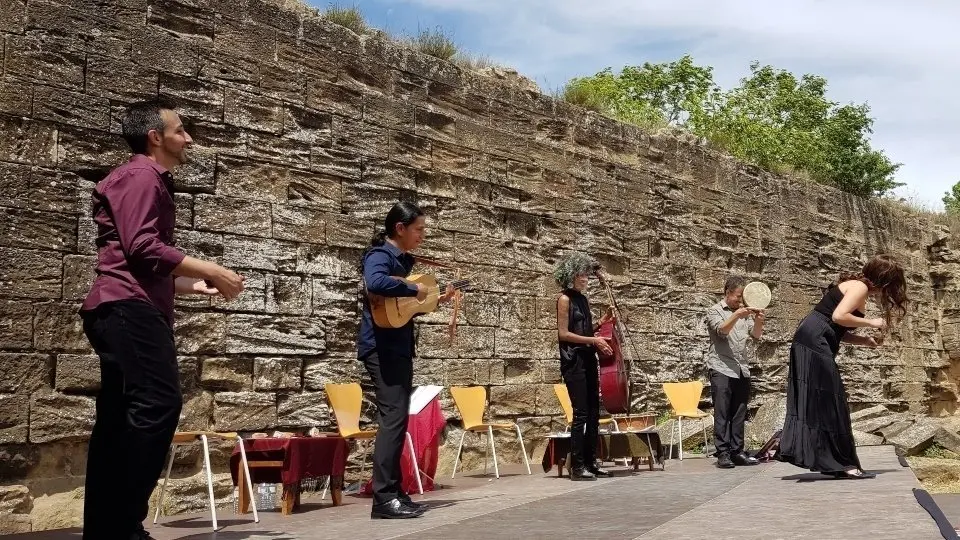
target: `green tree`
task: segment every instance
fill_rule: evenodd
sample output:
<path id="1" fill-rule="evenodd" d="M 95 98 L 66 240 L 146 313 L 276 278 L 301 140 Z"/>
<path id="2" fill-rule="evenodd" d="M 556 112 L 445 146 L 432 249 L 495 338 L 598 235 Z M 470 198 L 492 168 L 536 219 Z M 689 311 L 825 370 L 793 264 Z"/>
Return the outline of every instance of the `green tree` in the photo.
<path id="1" fill-rule="evenodd" d="M 617 75 L 609 67 L 596 75 L 572 80 L 564 96 L 616 118 L 644 126 L 677 125 L 705 138 L 742 160 L 776 171 L 804 171 L 816 180 L 862 196 L 880 196 L 901 185 L 893 178 L 899 166 L 868 144 L 873 122 L 867 105 L 840 105 L 826 98 L 827 82 L 823 77 L 807 74 L 798 78 L 790 72 L 754 63 L 750 66 L 751 73 L 734 88 L 723 90 L 713 82 L 711 67 L 698 66 L 688 54 L 675 62 L 626 67 Z"/>
<path id="2" fill-rule="evenodd" d="M 959 181 L 953 185 L 950 192 L 946 192 L 942 200 L 948 214 L 960 214 L 960 181 Z"/>

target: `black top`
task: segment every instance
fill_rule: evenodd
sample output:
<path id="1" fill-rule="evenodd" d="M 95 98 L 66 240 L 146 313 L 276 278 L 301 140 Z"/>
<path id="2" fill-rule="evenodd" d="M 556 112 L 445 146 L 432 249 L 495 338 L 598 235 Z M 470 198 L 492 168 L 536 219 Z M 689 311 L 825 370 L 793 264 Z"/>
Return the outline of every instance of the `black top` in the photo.
<path id="1" fill-rule="evenodd" d="M 593 329 L 592 316 L 587 298 L 580 292 L 572 288 L 564 290 L 562 294 L 569 298 L 568 327 L 569 331 L 580 336 L 593 337 Z M 579 353 L 593 353 L 594 349 L 592 345 L 568 342 L 560 340 L 559 345 L 561 360 L 571 360 Z"/>
<path id="2" fill-rule="evenodd" d="M 838 324 L 832 321 L 832 316 L 834 311 L 841 301 L 844 295 L 836 284 L 831 284 L 821 300 L 813 310 L 826 316 L 830 320 L 830 324 L 837 335 L 837 339 L 842 339 L 843 336 L 850 328 Z M 853 314 L 861 318 L 865 316 L 860 310 L 854 310 Z"/>

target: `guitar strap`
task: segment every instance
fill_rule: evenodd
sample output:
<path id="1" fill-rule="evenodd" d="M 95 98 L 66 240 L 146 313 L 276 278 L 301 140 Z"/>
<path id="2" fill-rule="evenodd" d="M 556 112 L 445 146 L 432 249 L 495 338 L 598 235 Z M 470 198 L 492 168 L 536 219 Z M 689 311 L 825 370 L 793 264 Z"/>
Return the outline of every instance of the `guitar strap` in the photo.
<path id="1" fill-rule="evenodd" d="M 456 289 L 453 299 L 453 311 L 451 319 L 448 325 L 448 336 L 450 341 L 450 345 L 453 345 L 455 341 L 457 322 L 462 296 L 462 292 Z M 415 262 L 429 266 L 441 268 L 451 269 L 455 271 L 455 276 L 458 281 L 461 277 L 461 270 L 460 268 L 431 259 L 418 256 L 414 256 Z"/>

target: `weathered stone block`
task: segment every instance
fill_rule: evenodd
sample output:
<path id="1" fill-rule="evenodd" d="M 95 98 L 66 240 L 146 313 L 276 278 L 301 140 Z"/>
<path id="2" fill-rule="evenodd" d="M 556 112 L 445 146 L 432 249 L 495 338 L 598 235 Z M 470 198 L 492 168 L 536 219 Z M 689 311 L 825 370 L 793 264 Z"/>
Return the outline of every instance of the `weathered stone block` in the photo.
<path id="1" fill-rule="evenodd" d="M 60 169 L 76 173 L 86 179 L 94 181 L 98 181 L 107 176 L 111 169 L 128 160 L 130 156 L 129 147 L 119 134 L 108 133 L 71 127 L 60 127 L 57 144 L 55 158 Z M 90 204 L 90 197 L 84 197 L 84 204 Z"/>
<path id="2" fill-rule="evenodd" d="M 252 360 L 241 358 L 208 358 L 203 360 L 201 369 L 200 382 L 203 387 L 215 390 L 234 391 L 252 390 Z"/>
<path id="3" fill-rule="evenodd" d="M 241 430 L 245 431 L 265 429 L 277 426 L 277 412 L 276 395 L 272 393 L 252 392 L 222 392 L 216 394 L 214 400 L 214 413 L 215 429 L 229 431 Z"/>
<path id="4" fill-rule="evenodd" d="M 884 440 L 881 436 L 874 435 L 857 430 L 853 430 L 854 441 L 856 446 L 874 446 L 883 444 Z"/>
<path id="5" fill-rule="evenodd" d="M 158 71 L 154 68 L 139 65 L 130 60 L 88 55 L 85 73 L 85 91 L 90 94 L 116 100 L 129 101 L 154 98 L 157 94 L 158 82 Z"/>
<path id="6" fill-rule="evenodd" d="M 223 248 L 224 252 L 223 261 L 224 265 L 236 269 L 251 269 L 264 270 L 276 272 L 282 268 L 290 266 L 295 267 L 297 254 L 296 247 L 275 240 L 267 239 L 258 239 L 229 235 L 225 235 L 223 239 Z"/>
<path id="7" fill-rule="evenodd" d="M 77 238 L 73 221 L 66 215 L 20 209 L 2 209 L 0 213 L 0 244 L 7 246 L 43 250 L 71 251 L 76 244 Z"/>
<path id="8" fill-rule="evenodd" d="M 31 250 L 8 247 L 0 247 L 0 295 L 9 298 L 51 299 L 59 298 L 61 294 L 59 283 L 62 275 L 61 256 L 57 252 Z"/>
<path id="9" fill-rule="evenodd" d="M 490 387 L 488 396 L 489 406 L 489 414 L 494 417 L 513 416 L 528 414 L 536 409 L 537 393 L 537 385 L 504 385 Z"/>
<path id="10" fill-rule="evenodd" d="M 15 77 L 22 80 L 69 89 L 82 90 L 84 82 L 85 54 L 71 47 L 70 40 L 51 36 L 32 36 L 8 36 L 7 43 L 6 75 Z"/>
<path id="11" fill-rule="evenodd" d="M 210 392 L 197 392 L 190 395 L 185 395 L 178 429 L 183 431 L 192 430 L 206 430 L 211 429 L 213 425 L 214 407 L 214 393 Z"/>
<path id="12" fill-rule="evenodd" d="M 339 214 L 326 214 L 326 243 L 331 246 L 351 248 L 364 248 L 368 246 L 375 230 L 375 222 L 371 220 L 361 219 L 351 216 Z"/>
<path id="13" fill-rule="evenodd" d="M 82 322 L 78 314 L 79 305 L 49 303 L 37 305 L 35 309 L 34 324 L 34 347 L 40 351 L 90 351 L 91 348 L 82 328 Z"/>
<path id="14" fill-rule="evenodd" d="M 303 361 L 299 358 L 288 358 L 278 357 L 276 358 L 258 358 L 254 359 L 253 377 L 255 390 L 260 391 L 301 389 L 301 374 L 303 370 Z"/>
<path id="15" fill-rule="evenodd" d="M 29 429 L 29 396 L 25 394 L 0 394 L 0 444 L 19 444 L 27 442 Z"/>
<path id="16" fill-rule="evenodd" d="M 339 178 L 321 173 L 314 173 L 263 162 L 245 160 L 241 161 L 221 157 L 218 162 L 216 182 L 218 194 L 281 204 L 293 203 L 297 205 L 317 207 L 339 212 L 341 203 L 341 187 Z"/>
<path id="17" fill-rule="evenodd" d="M 4 371 L 4 376 L 0 383 L 0 392 L 5 392 L 29 394 L 37 390 L 51 387 L 53 380 L 53 362 L 50 356 L 45 354 L 17 353 L 0 353 L 0 370 Z"/>
<path id="18" fill-rule="evenodd" d="M 31 443 L 41 443 L 65 439 L 75 439 L 88 437 L 92 429 L 95 416 L 95 403 L 92 397 L 80 396 L 71 396 L 50 391 L 32 394 L 30 401 L 30 428 L 29 439 Z"/>
<path id="19" fill-rule="evenodd" d="M 325 334 L 323 326 L 313 318 L 285 316 L 270 316 L 235 314 L 228 314 L 227 321 L 226 353 L 230 353 L 275 355 L 280 354 L 321 354 L 325 348 Z"/>
<path id="20" fill-rule="evenodd" d="M 195 217 L 195 225 L 196 229 L 252 236 L 269 237 L 271 232 L 271 205 L 267 203 L 259 203 L 248 200 L 200 194 L 196 196 L 194 207 Z"/>
<path id="21" fill-rule="evenodd" d="M 283 124 L 283 107 L 281 101 L 245 92 L 226 87 L 224 97 L 224 123 L 251 130 L 262 131 L 277 134 L 281 132 Z"/>
<path id="22" fill-rule="evenodd" d="M 321 431 L 330 430 L 335 423 L 332 409 L 329 408 L 325 392 L 305 392 L 281 396 L 278 405 L 278 421 L 279 425 L 290 428 L 307 428 L 318 427 Z"/>
<path id="23" fill-rule="evenodd" d="M 224 90 L 222 86 L 196 78 L 161 72 L 159 79 L 159 95 L 173 98 L 177 104 L 179 114 L 188 117 L 194 121 L 200 120 L 212 122 L 219 122 L 223 121 L 224 103 Z"/>
<path id="24" fill-rule="evenodd" d="M 306 315 L 311 313 L 312 283 L 312 278 L 308 277 L 267 274 L 266 279 L 266 312 L 275 313 Z"/>
<path id="25" fill-rule="evenodd" d="M 21 485 L 0 486 L 0 515 L 15 514 L 29 514 L 33 508 L 33 500 L 28 487 Z"/>
<path id="26" fill-rule="evenodd" d="M 214 19 L 215 13 L 206 5 L 198 2 L 170 0 L 148 0 L 147 23 L 167 30 L 179 36 L 212 39 L 214 35 Z"/>
<path id="27" fill-rule="evenodd" d="M 64 300 L 82 301 L 88 293 L 92 285 L 96 275 L 95 270 L 97 260 L 95 256 L 79 255 L 68 255 L 63 258 L 63 271 L 62 296 Z"/>
<path id="28" fill-rule="evenodd" d="M 921 418 L 911 426 L 905 430 L 892 437 L 885 437 L 888 442 L 895 445 L 907 455 L 915 455 L 926 449 L 931 443 L 941 428 L 939 424 L 932 420 L 924 418 Z"/>
<path id="29" fill-rule="evenodd" d="M 365 373 L 361 362 L 356 358 L 356 354 L 345 355 L 328 355 L 318 358 L 311 358 L 306 360 L 303 374 L 304 388 L 311 391 L 324 390 L 327 383 L 343 383 L 360 379 Z"/>
<path id="30" fill-rule="evenodd" d="M 877 405 L 872 407 L 851 413 L 850 417 L 852 422 L 875 419 L 881 417 L 889 416 L 890 412 L 884 405 Z"/>
<path id="31" fill-rule="evenodd" d="M 540 383 L 541 375 L 540 367 L 537 361 L 529 358 L 513 358 L 504 360 L 504 365 L 505 369 L 504 378 L 506 384 L 535 384 Z"/>
<path id="32" fill-rule="evenodd" d="M 60 392 L 79 392 L 88 393 L 97 391 L 100 387 L 100 365 L 99 358 L 95 355 L 83 355 L 61 354 L 56 358 L 55 389 Z"/>
<path id="33" fill-rule="evenodd" d="M 22 301 L 14 301 L 0 300 L 0 348 L 20 349 L 32 346 L 33 340 L 33 306 Z"/>
<path id="34" fill-rule="evenodd" d="M 321 210 L 315 208 L 302 206 L 282 205 L 273 205 L 273 238 L 301 242 L 324 243 L 326 234 L 326 214 Z"/>
<path id="35" fill-rule="evenodd" d="M 174 328 L 178 351 L 185 354 L 215 354 L 223 351 L 226 332 L 226 315 L 222 313 L 206 312 L 180 311 L 176 316 Z"/>

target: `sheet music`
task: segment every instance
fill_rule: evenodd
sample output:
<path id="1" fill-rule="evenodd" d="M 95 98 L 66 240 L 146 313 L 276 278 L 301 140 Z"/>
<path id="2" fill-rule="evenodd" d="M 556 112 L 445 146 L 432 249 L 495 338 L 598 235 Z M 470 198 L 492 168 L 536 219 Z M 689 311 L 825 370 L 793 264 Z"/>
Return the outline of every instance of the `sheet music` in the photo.
<path id="1" fill-rule="evenodd" d="M 408 414 L 417 414 L 432 400 L 442 391 L 443 387 L 435 385 L 426 385 L 416 387 L 411 395 Z"/>

